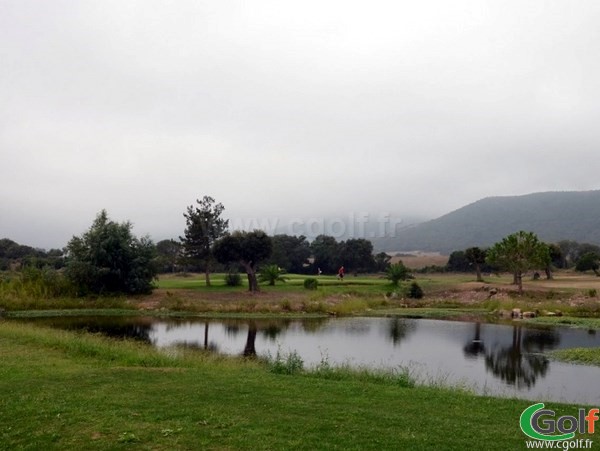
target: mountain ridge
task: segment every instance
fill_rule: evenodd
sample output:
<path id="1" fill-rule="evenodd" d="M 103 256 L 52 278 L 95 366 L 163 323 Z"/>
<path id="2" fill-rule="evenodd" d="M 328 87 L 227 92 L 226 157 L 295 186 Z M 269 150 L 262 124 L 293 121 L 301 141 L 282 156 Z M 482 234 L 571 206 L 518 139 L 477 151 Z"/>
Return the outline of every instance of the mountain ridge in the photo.
<path id="1" fill-rule="evenodd" d="M 522 230 L 535 232 L 543 241 L 554 242 L 562 240 L 570 240 L 600 244 L 600 190 L 589 191 L 557 191 L 541 192 L 515 196 L 491 196 L 473 202 L 437 218 L 397 232 L 394 236 L 373 239 L 375 249 L 390 251 L 423 251 L 448 253 L 454 250 L 461 250 L 471 246 L 487 247 L 512 233 Z"/>

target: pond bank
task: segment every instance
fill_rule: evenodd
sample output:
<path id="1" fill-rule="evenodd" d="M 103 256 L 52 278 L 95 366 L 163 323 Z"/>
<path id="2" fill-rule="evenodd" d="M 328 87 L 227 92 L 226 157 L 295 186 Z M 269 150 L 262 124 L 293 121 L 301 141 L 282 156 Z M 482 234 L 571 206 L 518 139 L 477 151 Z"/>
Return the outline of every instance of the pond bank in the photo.
<path id="1" fill-rule="evenodd" d="M 0 420 L 2 441 L 7 448 L 64 449 L 109 449 L 126 447 L 172 449 L 461 449 L 469 448 L 494 450 L 518 449 L 524 446 L 525 437 L 518 427 L 519 415 L 532 403 L 528 401 L 475 396 L 465 391 L 426 387 L 400 387 L 396 384 L 349 378 L 338 380 L 319 378 L 309 374 L 286 375 L 272 373 L 260 362 L 210 356 L 191 349 L 181 350 L 183 358 L 177 358 L 131 342 L 120 342 L 68 332 L 13 325 L 4 320 L 0 325 L 0 350 L 3 362 L 0 372 L 0 390 L 11 395 L 1 399 Z M 548 402 L 547 407 L 555 410 L 557 415 L 575 415 L 579 406 Z"/>
<path id="2" fill-rule="evenodd" d="M 223 312 L 217 311 L 207 312 L 185 311 L 162 309 L 158 310 L 146 309 L 105 309 L 99 308 L 28 310 L 5 311 L 0 313 L 0 317 L 11 318 L 62 317 L 83 316 L 144 316 L 162 318 L 276 318 L 303 319 L 353 316 L 372 317 L 391 317 L 421 319 L 432 319 L 511 324 L 534 324 L 592 329 L 600 329 L 600 318 L 586 318 L 566 316 L 554 317 L 518 318 L 512 319 L 499 316 L 496 312 L 492 312 L 483 308 L 455 308 L 410 307 L 406 308 L 389 308 L 367 309 L 363 312 L 341 315 L 334 315 L 323 313 L 289 312 Z"/>
<path id="3" fill-rule="evenodd" d="M 310 367 L 318 367 L 324 363 L 360 369 L 394 371 L 400 368 L 407 371 L 422 383 L 467 387 L 477 393 L 575 402 L 597 400 L 596 382 L 600 376 L 600 369 L 583 368 L 579 365 L 559 364 L 556 358 L 549 362 L 548 353 L 552 350 L 585 347 L 600 351 L 600 336 L 587 330 L 534 325 L 522 322 L 502 323 L 391 317 L 294 318 L 266 316 L 209 318 L 193 316 L 181 317 L 131 316 L 56 316 L 44 317 L 15 318 L 6 321 L 65 330 L 100 334 L 118 339 L 133 339 L 163 350 L 181 347 L 205 350 L 226 355 L 268 357 L 282 354 L 295 355 Z"/>

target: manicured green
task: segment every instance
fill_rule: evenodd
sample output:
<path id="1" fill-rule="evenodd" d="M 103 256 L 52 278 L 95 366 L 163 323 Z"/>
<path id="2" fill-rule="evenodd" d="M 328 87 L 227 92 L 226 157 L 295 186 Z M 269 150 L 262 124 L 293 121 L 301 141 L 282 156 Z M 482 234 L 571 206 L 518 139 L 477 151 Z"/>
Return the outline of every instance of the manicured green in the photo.
<path id="1" fill-rule="evenodd" d="M 400 386 L 394 381 L 349 376 L 333 378 L 313 373 L 276 374 L 265 363 L 206 355 L 194 350 L 178 348 L 162 352 L 137 343 L 119 342 L 104 338 L 5 322 L 0 323 L 0 449 L 86 450 L 95 449 L 308 449 L 361 449 L 482 449 L 489 450 L 524 449 L 525 437 L 517 426 L 520 413 L 532 403 L 528 401 L 482 397 L 448 389 Z M 577 407 L 547 403 L 560 414 L 575 414 Z"/>
<path id="2" fill-rule="evenodd" d="M 274 290 L 289 291 L 302 286 L 304 281 L 307 277 L 316 277 L 320 286 L 326 286 L 342 288 L 346 287 L 364 287 L 372 289 L 377 288 L 381 289 L 386 287 L 391 288 L 389 281 L 382 277 L 373 275 L 363 276 L 356 276 L 349 275 L 342 281 L 335 276 L 315 276 L 295 274 L 285 274 L 286 280 L 286 284 L 277 284 L 273 288 L 262 282 L 261 287 L 270 291 Z M 177 276 L 164 276 L 160 278 L 157 283 L 157 287 L 169 289 L 207 289 L 204 279 L 196 274 L 191 275 Z M 227 289 L 225 282 L 225 274 L 221 273 L 216 273 L 211 275 L 211 288 L 218 289 L 218 288 Z M 247 288 L 247 280 L 243 277 L 245 283 Z"/>

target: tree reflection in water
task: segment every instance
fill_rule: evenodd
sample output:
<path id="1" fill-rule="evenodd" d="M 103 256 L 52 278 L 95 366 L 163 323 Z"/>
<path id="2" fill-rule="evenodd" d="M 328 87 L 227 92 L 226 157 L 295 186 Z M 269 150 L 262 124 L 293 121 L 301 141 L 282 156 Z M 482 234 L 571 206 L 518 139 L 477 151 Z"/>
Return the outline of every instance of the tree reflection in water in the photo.
<path id="1" fill-rule="evenodd" d="M 329 323 L 329 319 L 325 318 L 315 318 L 313 319 L 303 320 L 299 322 L 301 329 L 308 333 L 316 333 Z"/>
<path id="2" fill-rule="evenodd" d="M 401 341 L 417 329 L 414 320 L 401 319 L 396 317 L 397 318 L 392 318 L 388 324 L 388 333 L 394 346 L 399 345 Z"/>
<path id="3" fill-rule="evenodd" d="M 218 346 L 217 344 L 213 342 L 209 342 L 209 324 L 208 320 L 205 324 L 204 337 L 204 349 L 209 351 L 214 352 L 218 351 Z"/>
<path id="4" fill-rule="evenodd" d="M 259 331 L 263 333 L 264 336 L 272 341 L 275 341 L 282 331 L 288 329 L 291 323 L 289 320 L 283 321 L 263 321 L 251 320 L 247 322 L 248 330 L 246 341 L 242 355 L 248 357 L 254 357 L 257 355 L 256 346 L 256 338 Z"/>
<path id="5" fill-rule="evenodd" d="M 518 388 L 531 387 L 535 384 L 539 376 L 543 376 L 548 372 L 549 362 L 543 355 L 534 353 L 554 348 L 559 345 L 560 338 L 556 332 L 548 330 L 541 331 L 533 330 L 525 330 L 519 325 L 513 326 L 512 343 L 508 346 L 496 346 L 485 353 L 486 369 L 505 382 Z"/>
<path id="6" fill-rule="evenodd" d="M 227 336 L 229 336 L 236 337 L 239 333 L 240 331 L 240 327 L 238 323 L 225 323 L 224 325 L 224 329 Z"/>
<path id="7" fill-rule="evenodd" d="M 246 344 L 243 351 L 243 355 L 247 357 L 254 357 L 257 355 L 255 346 L 255 342 L 257 333 L 257 326 L 255 321 L 249 322 L 249 326 Z"/>
<path id="8" fill-rule="evenodd" d="M 485 346 L 481 338 L 481 325 L 480 321 L 475 323 L 474 335 L 473 339 L 468 341 L 463 348 L 463 352 L 466 358 L 475 359 L 481 354 L 485 353 Z"/>
<path id="9" fill-rule="evenodd" d="M 208 320 L 198 321 L 169 320 L 160 322 L 153 318 L 89 317 L 73 318 L 49 318 L 27 321 L 54 327 L 100 333 L 115 337 L 125 337 L 156 344 L 155 332 L 160 331 L 160 324 L 165 324 L 167 332 L 171 330 L 186 338 L 173 344 L 211 351 L 219 351 L 222 343 L 225 348 L 230 341 L 235 343 L 233 353 L 246 356 L 255 356 L 266 349 L 257 349 L 257 335 L 264 340 L 258 344 L 265 343 L 266 348 L 272 349 L 272 342 L 279 341 L 289 327 L 294 331 L 282 340 L 302 340 L 304 335 L 314 335 L 323 330 L 323 338 L 317 337 L 316 344 L 325 343 L 327 339 L 344 340 L 343 334 L 352 335 L 352 340 L 372 340 L 378 344 L 391 342 L 399 354 L 412 356 L 411 352 L 418 352 L 417 359 L 426 349 L 428 334 L 436 334 L 435 330 L 427 329 L 419 320 L 399 318 L 388 318 L 377 320 L 355 319 L 345 320 L 316 319 L 307 321 L 262 319 L 257 318 L 249 321 L 232 319 L 217 321 Z M 452 336 L 460 340 L 457 348 L 453 341 L 447 345 L 461 351 L 466 359 L 475 359 L 486 368 L 487 372 L 506 384 L 525 389 L 532 387 L 549 372 L 549 362 L 541 353 L 559 346 L 561 329 L 530 329 L 515 323 L 509 327 L 476 323 L 467 325 L 468 340 L 464 341 L 464 327 L 453 328 Z M 419 336 L 422 328 L 428 332 L 423 335 L 424 345 L 412 350 L 408 345 L 400 348 L 400 344 L 408 342 L 411 335 Z M 594 338 L 592 332 L 584 333 L 585 343 Z M 449 364 L 460 365 L 465 361 L 459 358 Z M 376 327 L 378 334 L 369 333 Z M 186 333 L 178 332 L 179 327 Z"/>
<path id="10" fill-rule="evenodd" d="M 54 318 L 43 318 L 34 320 L 36 324 L 67 330 L 83 331 L 93 334 L 99 334 L 120 339 L 131 339 L 149 344 L 153 343 L 150 336 L 152 329 L 152 318 L 142 317 L 137 318 L 117 317 L 81 317 L 77 318 L 69 317 L 56 317 Z"/>
<path id="11" fill-rule="evenodd" d="M 262 331 L 264 337 L 268 338 L 270 341 L 275 342 L 277 338 L 280 334 L 282 330 L 281 326 L 277 324 L 271 324 L 265 327 Z M 287 323 L 284 327 L 286 328 L 288 327 Z"/>

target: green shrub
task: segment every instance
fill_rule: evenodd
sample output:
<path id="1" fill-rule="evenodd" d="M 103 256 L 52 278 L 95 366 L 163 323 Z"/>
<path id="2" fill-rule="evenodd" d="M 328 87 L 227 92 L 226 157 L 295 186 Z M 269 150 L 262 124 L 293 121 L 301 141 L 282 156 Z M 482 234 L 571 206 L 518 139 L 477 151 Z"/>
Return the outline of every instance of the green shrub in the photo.
<path id="1" fill-rule="evenodd" d="M 416 281 L 412 282 L 409 288 L 408 293 L 408 297 L 414 299 L 420 299 L 422 298 L 424 294 L 422 289 Z"/>
<path id="2" fill-rule="evenodd" d="M 235 287 L 238 286 L 242 285 L 242 279 L 240 274 L 238 273 L 231 273 L 231 272 L 226 274 L 225 278 L 225 282 L 227 286 Z"/>
<path id="3" fill-rule="evenodd" d="M 283 272 L 277 265 L 273 264 L 272 265 L 268 265 L 262 268 L 260 271 L 258 278 L 260 282 L 268 282 L 268 284 L 272 286 L 275 285 L 275 282 L 286 282 L 287 278 L 283 276 Z"/>
<path id="4" fill-rule="evenodd" d="M 408 268 L 400 261 L 397 263 L 389 266 L 387 270 L 387 276 L 386 274 L 387 279 L 391 281 L 393 285 L 397 286 L 400 280 L 406 280 L 410 276 Z"/>
<path id="5" fill-rule="evenodd" d="M 312 290 L 316 290 L 318 287 L 318 280 L 314 278 L 308 278 L 304 280 L 304 288 Z"/>
<path id="6" fill-rule="evenodd" d="M 157 273 L 154 260 L 156 250 L 154 244 L 148 236 L 139 239 L 133 235 L 131 222 L 125 222 L 120 224 L 109 219 L 106 211 L 102 210 L 97 216 L 89 230 L 79 237 L 73 237 L 67 245 L 68 257 L 65 275 L 77 288 L 79 294 L 116 294 L 120 293 L 135 294 L 149 294 L 154 287 L 153 283 Z"/>
<path id="7" fill-rule="evenodd" d="M 0 277 L 0 297 L 20 299 L 52 299 L 64 296 L 73 296 L 75 293 L 75 287 L 59 272 L 52 268 L 47 267 L 43 268 L 30 267 L 26 267 L 20 272 Z"/>
<path id="8" fill-rule="evenodd" d="M 309 302 L 303 301 L 301 305 L 301 309 L 303 312 L 310 313 L 326 313 L 327 311 L 327 307 L 323 302 L 319 301 L 311 301 Z"/>
<path id="9" fill-rule="evenodd" d="M 358 380 L 375 383 L 387 383 L 403 387 L 411 388 L 415 386 L 415 380 L 408 367 L 388 368 L 370 368 L 363 366 L 355 367 L 351 367 L 349 363 L 338 365 L 330 364 L 328 355 L 322 355 L 321 360 L 312 370 L 307 373 L 310 376 L 339 381 L 348 380 Z"/>
<path id="10" fill-rule="evenodd" d="M 302 359 L 295 350 L 285 355 L 281 354 L 279 349 L 275 358 L 268 357 L 268 362 L 269 370 L 273 373 L 291 375 L 302 372 L 304 364 Z"/>
<path id="11" fill-rule="evenodd" d="M 355 298 L 351 297 L 345 299 L 341 302 L 331 306 L 328 311 L 329 311 L 337 315 L 350 315 L 359 313 L 364 312 L 368 308 L 368 304 L 366 300 L 359 298 Z"/>
<path id="12" fill-rule="evenodd" d="M 284 299 L 281 303 L 281 309 L 284 311 L 291 311 L 293 310 L 291 302 L 287 299 Z"/>

